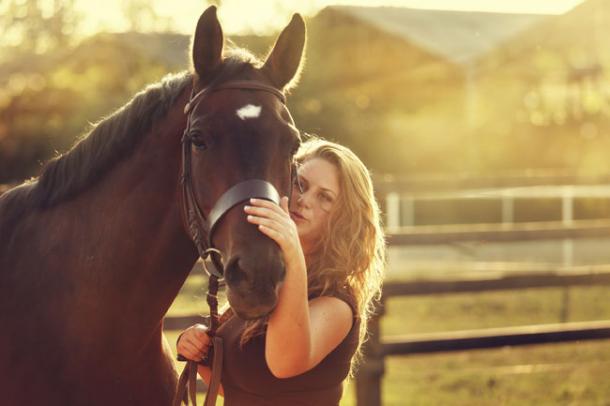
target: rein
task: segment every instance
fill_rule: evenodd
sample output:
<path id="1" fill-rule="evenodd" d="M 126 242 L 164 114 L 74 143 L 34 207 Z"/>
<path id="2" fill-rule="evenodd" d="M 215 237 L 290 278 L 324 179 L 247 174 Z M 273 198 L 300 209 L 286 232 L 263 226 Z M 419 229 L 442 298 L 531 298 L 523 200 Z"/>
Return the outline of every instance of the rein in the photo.
<path id="1" fill-rule="evenodd" d="M 197 249 L 199 256 L 203 261 L 203 268 L 209 276 L 209 282 L 206 300 L 210 310 L 210 320 L 208 334 L 212 340 L 212 347 L 208 353 L 212 358 L 212 372 L 204 406 L 212 406 L 216 403 L 222 371 L 223 353 L 223 343 L 221 338 L 215 335 L 219 326 L 218 301 L 217 296 L 219 285 L 224 278 L 224 270 L 221 251 L 213 247 L 212 239 L 215 228 L 226 213 L 236 205 L 253 197 L 266 199 L 279 204 L 280 200 L 279 194 L 273 185 L 265 180 L 251 179 L 237 183 L 228 189 L 215 203 L 207 217 L 203 213 L 196 200 L 194 192 L 191 162 L 192 139 L 190 132 L 192 113 L 203 99 L 213 92 L 229 89 L 263 91 L 273 94 L 285 104 L 285 95 L 276 88 L 258 82 L 241 80 L 228 82 L 215 86 L 206 87 L 194 95 L 194 88 L 183 112 L 187 115 L 187 123 L 182 138 L 182 170 L 180 179 L 183 205 L 182 211 L 185 227 Z M 184 401 L 187 405 L 190 397 L 191 405 L 196 406 L 196 392 L 197 362 L 189 360 L 180 376 L 173 404 L 179 406 Z M 178 354 L 178 361 L 187 361 L 184 357 Z M 208 257 L 212 263 L 206 264 Z"/>

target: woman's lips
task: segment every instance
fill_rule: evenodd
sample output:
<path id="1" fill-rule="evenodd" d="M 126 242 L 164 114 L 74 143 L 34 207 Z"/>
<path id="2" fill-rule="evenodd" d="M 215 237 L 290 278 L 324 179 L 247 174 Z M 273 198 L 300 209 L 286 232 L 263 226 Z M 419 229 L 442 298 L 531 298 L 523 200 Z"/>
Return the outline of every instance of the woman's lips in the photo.
<path id="1" fill-rule="evenodd" d="M 294 221 L 306 221 L 306 220 L 303 216 L 298 213 L 293 211 L 294 212 L 290 212 L 291 216 L 292 217 Z"/>

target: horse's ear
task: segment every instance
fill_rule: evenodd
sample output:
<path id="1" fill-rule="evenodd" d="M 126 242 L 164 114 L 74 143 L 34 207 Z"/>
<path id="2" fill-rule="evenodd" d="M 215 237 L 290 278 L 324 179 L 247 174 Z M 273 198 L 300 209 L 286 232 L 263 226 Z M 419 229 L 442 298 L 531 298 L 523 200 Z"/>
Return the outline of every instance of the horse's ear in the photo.
<path id="1" fill-rule="evenodd" d="M 204 12 L 199 19 L 196 29 L 192 47 L 192 56 L 194 69 L 202 80 L 208 75 L 221 63 L 224 41 L 222 29 L 217 17 L 217 11 L 216 6 L 210 6 Z"/>
<path id="2" fill-rule="evenodd" d="M 294 14 L 290 22 L 284 29 L 279 36 L 262 69 L 268 74 L 270 78 L 277 87 L 281 89 L 288 88 L 296 83 L 299 77 L 302 58 L 306 40 L 306 30 L 303 18 L 298 14 Z"/>

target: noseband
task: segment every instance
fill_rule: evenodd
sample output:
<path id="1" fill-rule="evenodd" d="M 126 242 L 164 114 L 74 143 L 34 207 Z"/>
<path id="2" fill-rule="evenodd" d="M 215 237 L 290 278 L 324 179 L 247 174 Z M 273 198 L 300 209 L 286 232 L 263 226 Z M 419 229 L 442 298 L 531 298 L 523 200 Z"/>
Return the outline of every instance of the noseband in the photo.
<path id="1" fill-rule="evenodd" d="M 199 255 L 204 261 L 204 268 L 208 274 L 213 275 L 220 279 L 224 278 L 223 265 L 221 259 L 222 255 L 220 251 L 213 247 L 212 239 L 215 228 L 226 213 L 236 205 L 252 198 L 266 199 L 279 204 L 280 198 L 278 191 L 271 183 L 260 179 L 251 179 L 240 182 L 229 188 L 215 203 L 207 218 L 197 203 L 194 192 L 191 163 L 192 138 L 190 132 L 192 113 L 203 99 L 214 92 L 233 89 L 238 90 L 265 91 L 272 94 L 279 98 L 281 102 L 285 104 L 285 96 L 281 91 L 274 87 L 257 82 L 243 81 L 230 81 L 219 85 L 207 87 L 195 94 L 191 93 L 190 101 L 186 104 L 184 111 L 187 116 L 187 124 L 182 139 L 182 172 L 181 176 L 183 204 L 183 216 L 186 222 L 186 227 L 198 251 Z M 206 265 L 205 261 L 210 256 L 213 266 Z"/>

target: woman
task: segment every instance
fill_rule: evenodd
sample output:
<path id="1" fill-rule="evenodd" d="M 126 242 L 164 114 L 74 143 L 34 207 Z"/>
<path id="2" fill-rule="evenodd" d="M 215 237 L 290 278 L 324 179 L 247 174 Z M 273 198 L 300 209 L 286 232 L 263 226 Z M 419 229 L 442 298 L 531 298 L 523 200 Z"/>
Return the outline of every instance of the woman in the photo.
<path id="1" fill-rule="evenodd" d="M 346 147 L 313 137 L 304 143 L 297 154 L 299 187 L 295 186 L 290 204 L 285 196 L 279 206 L 265 200 L 252 199 L 245 209 L 247 220 L 281 247 L 287 273 L 278 298 L 278 304 L 266 321 L 245 322 L 227 313 L 217 334 L 224 339 L 224 365 L 221 381 L 226 405 L 338 405 L 342 392 L 342 382 L 353 371 L 366 331 L 367 321 L 373 310 L 373 300 L 379 294 L 385 261 L 385 242 L 369 173 L 358 157 Z M 194 325 L 182 333 L 177 344 L 178 353 L 197 362 L 206 356 L 210 342 L 203 325 Z M 198 371 L 204 380 L 209 381 L 210 367 L 200 365 Z"/>

